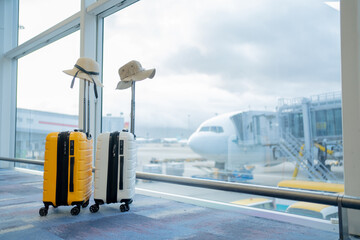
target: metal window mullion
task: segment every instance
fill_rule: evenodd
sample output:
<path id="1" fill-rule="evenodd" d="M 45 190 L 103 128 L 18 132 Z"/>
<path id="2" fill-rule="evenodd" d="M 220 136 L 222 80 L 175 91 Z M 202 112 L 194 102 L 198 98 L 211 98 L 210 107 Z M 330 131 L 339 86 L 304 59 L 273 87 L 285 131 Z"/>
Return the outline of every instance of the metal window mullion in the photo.
<path id="1" fill-rule="evenodd" d="M 1 12 L 2 20 L 0 28 L 2 29 L 2 40 L 0 40 L 0 118 L 0 154 L 4 156 L 15 157 L 16 115 L 17 82 L 17 61 L 13 59 L 8 59 L 3 54 L 17 46 L 18 40 L 18 25 L 19 3 L 18 1 L 7 0 L 0 2 L 0 6 L 4 12 Z M 11 167 L 15 164 L 0 163 L 0 167 Z"/>
<path id="2" fill-rule="evenodd" d="M 99 0 L 94 3 L 87 8 L 87 11 L 89 14 L 97 16 L 101 18 L 104 18 L 131 5 L 140 0 Z"/>
<path id="3" fill-rule="evenodd" d="M 80 57 L 86 57 L 96 59 L 96 16 L 89 15 L 86 11 L 87 6 L 96 1 L 94 0 L 81 0 L 80 23 Z M 85 109 L 83 105 L 83 101 L 88 101 L 87 97 L 84 93 L 85 81 L 79 81 L 79 128 L 82 129 L 84 128 L 84 113 Z M 90 132 L 93 137 L 94 135 L 93 129 L 95 129 L 93 120 L 95 115 L 94 110 L 95 109 L 94 104 L 94 94 L 90 94 L 90 106 L 89 110 L 90 114 Z"/>
<path id="4" fill-rule="evenodd" d="M 43 47 L 48 45 L 53 42 L 62 38 L 78 30 L 80 26 L 80 14 L 79 12 L 52 27 L 18 46 L 12 49 L 5 53 L 5 57 L 10 58 L 17 59 L 22 57 Z"/>
<path id="5" fill-rule="evenodd" d="M 104 18 L 97 16 L 97 32 L 96 37 L 97 35 L 96 44 L 96 60 L 99 64 L 100 68 L 100 72 L 99 74 L 100 80 L 103 84 L 103 56 L 104 24 Z M 99 95 L 95 105 L 95 123 L 94 138 L 94 142 L 97 142 L 97 137 L 102 131 L 102 117 L 103 95 L 103 90 L 101 87 L 98 92 L 99 92 Z"/>
<path id="6" fill-rule="evenodd" d="M 345 240 L 349 239 L 348 224 L 348 222 L 347 209 L 342 206 L 342 197 L 339 197 L 338 200 L 338 207 L 339 231 L 339 239 L 341 240 Z"/>

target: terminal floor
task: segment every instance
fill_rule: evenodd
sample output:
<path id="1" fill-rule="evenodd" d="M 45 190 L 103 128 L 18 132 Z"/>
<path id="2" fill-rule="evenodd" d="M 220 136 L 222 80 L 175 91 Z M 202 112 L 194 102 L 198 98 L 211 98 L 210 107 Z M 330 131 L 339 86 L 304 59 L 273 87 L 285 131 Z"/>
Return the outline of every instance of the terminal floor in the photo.
<path id="1" fill-rule="evenodd" d="M 119 204 L 101 205 L 98 213 L 90 213 L 89 208 L 82 209 L 78 216 L 71 216 L 70 211 L 71 207 L 65 206 L 55 209 L 50 207 L 47 217 L 40 217 L 38 213 L 39 208 L 43 206 L 42 201 L 42 176 L 35 175 L 12 170 L 0 169 L 0 239 L 97 239 L 232 239 L 246 239 L 259 240 L 264 239 L 285 240 L 299 239 L 303 240 L 338 239 L 338 234 L 334 233 L 277 221 L 244 215 L 237 211 L 222 211 L 174 201 L 137 194 L 129 212 L 123 213 L 119 212 Z"/>

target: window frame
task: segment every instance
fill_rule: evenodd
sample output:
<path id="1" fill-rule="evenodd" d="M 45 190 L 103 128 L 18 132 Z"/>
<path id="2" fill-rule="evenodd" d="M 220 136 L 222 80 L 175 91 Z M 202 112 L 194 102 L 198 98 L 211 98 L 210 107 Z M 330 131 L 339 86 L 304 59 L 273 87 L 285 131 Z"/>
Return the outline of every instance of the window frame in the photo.
<path id="1" fill-rule="evenodd" d="M 9 84 L 11 89 L 5 97 L 11 100 L 5 103 L 0 101 L 0 117 L 7 120 L 0 122 L 0 129 L 6 129 L 0 137 L 0 143 L 4 142 L 8 142 L 7 146 L 0 147 L 1 156 L 14 157 L 16 153 L 16 118 L 17 80 L 17 63 L 19 59 L 52 43 L 65 37 L 77 31 L 80 31 L 80 50 L 79 57 L 91 57 L 99 63 L 100 67 L 100 76 L 102 76 L 103 40 L 103 30 L 104 18 L 129 6 L 140 0 L 81 0 L 81 10 L 39 34 L 19 45 L 18 44 L 18 38 L 19 0 L 5 0 L 0 5 L 3 11 L 10 14 L 5 18 L 4 25 L 8 27 L 4 32 L 4 36 L 10 36 L 8 42 L 9 47 L 4 49 L 4 54 L 0 57 L 5 60 L 0 62 L 0 66 L 5 74 L 1 75 L 1 87 L 5 78 L 10 79 Z M 91 95 L 91 119 L 92 125 L 90 130 L 95 142 L 97 137 L 101 130 L 102 100 L 102 90 L 99 88 L 99 99 L 95 100 Z M 83 88 L 84 84 L 80 83 L 79 96 L 78 102 L 82 103 L 84 99 Z M 79 104 L 79 127 L 82 127 L 83 105 Z M 6 164 L 0 163 L 0 166 L 11 167 L 15 163 Z"/>

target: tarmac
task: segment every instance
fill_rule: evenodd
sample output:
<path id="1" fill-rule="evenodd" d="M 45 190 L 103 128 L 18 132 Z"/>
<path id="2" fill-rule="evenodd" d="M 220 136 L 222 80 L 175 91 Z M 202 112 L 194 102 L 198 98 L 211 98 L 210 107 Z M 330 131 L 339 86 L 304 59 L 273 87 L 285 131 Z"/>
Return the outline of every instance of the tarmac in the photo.
<path id="1" fill-rule="evenodd" d="M 82 209 L 79 215 L 73 217 L 70 213 L 71 206 L 61 206 L 55 209 L 50 207 L 47 217 L 40 217 L 38 212 L 42 205 L 42 176 L 22 172 L 11 169 L 0 169 L 0 239 L 141 239 L 254 239 L 258 240 L 265 239 L 284 239 L 288 240 L 297 239 L 307 240 L 332 239 L 338 239 L 338 234 L 308 227 L 242 214 L 240 210 L 227 211 L 203 207 L 196 205 L 162 198 L 136 194 L 128 212 L 123 213 L 119 211 L 119 204 L 101 205 L 98 213 L 90 213 L 89 208 Z M 93 204 L 92 198 L 89 204 Z"/>

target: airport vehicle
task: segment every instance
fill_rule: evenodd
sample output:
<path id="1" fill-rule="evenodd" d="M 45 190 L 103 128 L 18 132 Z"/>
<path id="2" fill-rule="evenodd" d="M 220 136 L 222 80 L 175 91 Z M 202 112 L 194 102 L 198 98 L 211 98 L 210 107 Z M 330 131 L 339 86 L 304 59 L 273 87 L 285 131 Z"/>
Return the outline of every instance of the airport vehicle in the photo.
<path id="1" fill-rule="evenodd" d="M 319 191 L 331 193 L 340 193 L 344 192 L 344 185 L 342 184 L 333 183 L 321 182 L 308 181 L 294 180 L 284 180 L 280 182 L 279 182 L 277 186 L 283 188 L 298 189 L 302 190 Z"/>
<path id="2" fill-rule="evenodd" d="M 231 203 L 235 204 L 249 207 L 253 207 L 258 208 L 271 210 L 275 209 L 275 207 L 274 200 L 269 199 L 265 198 L 250 198 L 246 199 L 243 199 L 231 202 Z"/>
<path id="3" fill-rule="evenodd" d="M 288 213 L 304 216 L 316 218 L 327 220 L 331 220 L 331 218 L 338 218 L 338 210 L 335 206 L 331 206 L 322 204 L 318 204 L 305 202 L 298 202 L 291 204 L 286 210 L 287 214 Z"/>
<path id="4" fill-rule="evenodd" d="M 285 211 L 285 212 L 299 215 L 318 218 L 328 220 L 338 217 L 338 211 L 336 207 L 322 204 L 309 203 L 305 202 L 299 202 L 284 200 L 276 199 L 277 206 L 285 205 L 284 202 L 286 202 L 288 206 Z M 305 181 L 295 180 L 285 180 L 278 183 L 278 187 L 283 188 L 295 189 L 311 191 L 319 191 L 329 193 L 344 193 L 344 185 L 340 184 L 323 182 Z"/>

